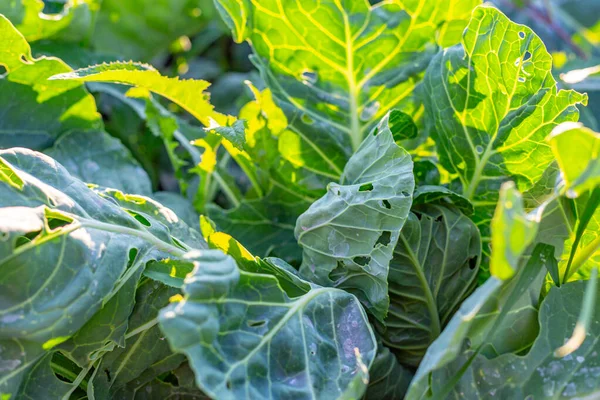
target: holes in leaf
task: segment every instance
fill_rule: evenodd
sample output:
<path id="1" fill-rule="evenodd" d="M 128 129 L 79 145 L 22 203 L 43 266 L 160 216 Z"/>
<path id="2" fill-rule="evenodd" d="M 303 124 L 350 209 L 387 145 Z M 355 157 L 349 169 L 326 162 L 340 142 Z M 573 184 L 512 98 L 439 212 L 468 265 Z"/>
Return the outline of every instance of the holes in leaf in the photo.
<path id="1" fill-rule="evenodd" d="M 106 375 L 108 382 L 111 382 L 111 375 L 109 369 L 105 369 L 104 371 Z"/>
<path id="2" fill-rule="evenodd" d="M 391 239 L 391 232 L 389 231 L 384 231 L 377 240 L 376 245 L 379 244 L 386 246 L 390 243 Z"/>
<path id="3" fill-rule="evenodd" d="M 523 61 L 525 62 L 531 59 L 532 55 L 531 52 L 527 51 L 526 52 L 524 56 Z"/>
<path id="4" fill-rule="evenodd" d="M 526 79 L 524 77 L 520 77 L 519 76 L 518 81 L 522 83 L 526 82 Z"/>
<path id="5" fill-rule="evenodd" d="M 525 33 L 524 31 L 520 31 L 518 34 L 521 39 L 524 39 L 525 37 Z"/>
<path id="6" fill-rule="evenodd" d="M 232 382 L 229 380 L 226 381 L 226 386 L 228 390 L 231 390 L 232 388 Z"/>
<path id="7" fill-rule="evenodd" d="M 147 218 L 136 212 L 131 210 L 126 210 L 128 214 L 129 214 L 133 217 L 139 222 L 143 225 L 148 227 L 152 226 L 152 225 Z"/>
<path id="8" fill-rule="evenodd" d="M 187 248 L 177 239 L 176 238 L 171 236 L 171 239 L 173 243 L 174 244 L 178 247 L 182 249 L 183 250 L 187 250 Z"/>
<path id="9" fill-rule="evenodd" d="M 478 262 L 478 258 L 479 257 L 476 256 L 472 257 L 468 260 L 469 267 L 472 271 L 473 270 L 477 267 Z"/>
<path id="10" fill-rule="evenodd" d="M 406 191 L 402 191 L 401 194 L 402 196 L 407 197 L 411 195 Z"/>
<path id="11" fill-rule="evenodd" d="M 249 327 L 251 327 L 255 328 L 264 326 L 266 323 L 266 321 L 264 320 L 257 321 L 249 320 L 247 323 Z"/>
<path id="12" fill-rule="evenodd" d="M 373 187 L 372 183 L 368 183 L 360 186 L 359 189 L 360 192 L 371 191 L 373 190 Z"/>
<path id="13" fill-rule="evenodd" d="M 338 189 L 336 193 L 338 196 L 341 196 L 341 191 Z"/>
<path id="14" fill-rule="evenodd" d="M 382 208 L 383 207 L 387 209 L 391 209 L 392 208 L 390 202 L 387 200 L 385 199 L 381 201 Z"/>
<path id="15" fill-rule="evenodd" d="M 136 258 L 138 253 L 138 249 L 137 248 L 133 248 L 129 250 L 128 260 L 127 269 L 129 269 L 133 264 Z"/>
<path id="16" fill-rule="evenodd" d="M 47 220 L 48 226 L 52 232 L 53 231 L 56 230 L 71 224 L 74 221 L 70 220 L 66 220 L 58 218 L 48 218 Z"/>
<path id="17" fill-rule="evenodd" d="M 365 256 L 358 256 L 353 259 L 353 261 L 357 264 L 361 266 L 367 266 L 370 261 L 371 257 Z"/>
<path id="18" fill-rule="evenodd" d="M 22 236 L 18 237 L 15 243 L 14 249 L 16 249 L 27 244 L 31 242 L 37 237 L 41 234 L 41 231 L 34 231 L 26 234 Z"/>
<path id="19" fill-rule="evenodd" d="M 82 369 L 76 364 L 60 352 L 55 352 L 52 356 L 50 363 L 51 368 L 56 378 L 64 382 L 72 383 L 75 380 Z"/>
<path id="20" fill-rule="evenodd" d="M 443 220 L 443 215 L 440 215 L 436 217 L 435 222 L 442 222 Z"/>
<path id="21" fill-rule="evenodd" d="M 167 383 L 171 384 L 173 386 L 178 387 L 179 385 L 179 381 L 176 375 L 172 372 L 169 372 L 163 376 L 160 376 L 160 380 Z"/>
<path id="22" fill-rule="evenodd" d="M 23 53 L 20 57 L 21 62 L 26 63 L 24 64 L 28 64 L 31 62 L 29 62 L 24 54 Z"/>
<path id="23" fill-rule="evenodd" d="M 303 114 L 301 117 L 302 122 L 303 122 L 308 125 L 312 125 L 314 121 L 313 120 L 311 117 L 306 114 Z"/>

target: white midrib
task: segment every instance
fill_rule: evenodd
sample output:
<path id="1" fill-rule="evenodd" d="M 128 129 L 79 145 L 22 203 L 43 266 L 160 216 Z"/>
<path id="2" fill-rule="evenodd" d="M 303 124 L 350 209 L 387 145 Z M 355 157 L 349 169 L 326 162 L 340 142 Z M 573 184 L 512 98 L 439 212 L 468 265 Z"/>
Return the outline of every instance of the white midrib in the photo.
<path id="1" fill-rule="evenodd" d="M 232 372 L 240 365 L 245 363 L 250 359 L 261 349 L 272 340 L 272 339 L 284 326 L 287 322 L 308 304 L 308 303 L 321 294 L 333 290 L 330 288 L 323 288 L 319 289 L 314 289 L 307 293 L 301 300 L 297 300 L 293 305 L 273 328 L 272 330 L 268 332 L 258 344 L 243 358 L 230 365 L 227 373 L 225 376 L 225 381 L 229 378 Z M 285 303 L 276 305 L 279 307 L 286 307 Z M 230 301 L 224 300 L 225 304 Z"/>

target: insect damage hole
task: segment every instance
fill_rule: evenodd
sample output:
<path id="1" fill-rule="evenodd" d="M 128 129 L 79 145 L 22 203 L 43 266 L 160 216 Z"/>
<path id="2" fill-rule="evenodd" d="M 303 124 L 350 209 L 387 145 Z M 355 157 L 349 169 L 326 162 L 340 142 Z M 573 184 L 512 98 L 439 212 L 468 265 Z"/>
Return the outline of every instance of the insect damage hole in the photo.
<path id="1" fill-rule="evenodd" d="M 477 267 L 478 263 L 478 258 L 477 256 L 473 256 L 475 257 L 472 257 L 468 260 L 468 264 L 470 269 L 473 270 Z"/>
<path id="2" fill-rule="evenodd" d="M 371 259 L 371 257 L 367 256 L 358 256 L 353 259 L 353 261 L 357 264 L 361 266 L 367 266 Z"/>
<path id="3" fill-rule="evenodd" d="M 387 200 L 385 199 L 381 201 L 381 206 L 387 209 L 391 209 L 392 208 L 390 202 Z"/>
<path id="4" fill-rule="evenodd" d="M 371 191 L 373 190 L 373 187 L 372 183 L 368 183 L 360 186 L 359 189 L 360 192 Z"/>
<path id="5" fill-rule="evenodd" d="M 391 232 L 389 231 L 384 231 L 380 236 L 377 241 L 375 245 L 380 244 L 383 246 L 387 246 L 391 241 Z"/>
<path id="6" fill-rule="evenodd" d="M 250 320 L 247 323 L 248 326 L 251 327 L 261 327 L 265 325 L 267 321 L 263 320 L 258 321 Z"/>
<path id="7" fill-rule="evenodd" d="M 524 39 L 525 37 L 526 36 L 524 31 L 520 31 L 518 34 L 521 39 Z"/>

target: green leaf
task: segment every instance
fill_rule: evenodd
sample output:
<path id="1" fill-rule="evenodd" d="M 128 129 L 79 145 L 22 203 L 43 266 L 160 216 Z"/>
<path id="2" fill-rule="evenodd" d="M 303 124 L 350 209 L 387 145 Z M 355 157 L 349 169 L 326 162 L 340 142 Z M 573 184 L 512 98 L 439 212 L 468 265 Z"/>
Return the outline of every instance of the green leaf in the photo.
<path id="1" fill-rule="evenodd" d="M 356 295 L 376 318 L 383 322 L 389 306 L 388 289 L 388 272 L 389 264 L 401 230 L 408 216 L 414 188 L 413 165 L 409 154 L 395 143 L 386 116 L 374 131 L 365 140 L 346 165 L 340 184 L 332 183 L 328 185 L 327 193 L 297 219 L 295 232 L 298 242 L 303 248 L 303 259 L 300 273 L 317 284 L 342 288 Z"/>
<path id="2" fill-rule="evenodd" d="M 209 125 L 211 116 L 215 116 L 208 94 L 204 92 L 210 84 L 202 80 L 181 80 L 177 77 L 173 78 L 165 77 L 150 65 L 130 62 L 115 62 L 107 64 L 102 64 L 62 74 L 56 74 L 50 78 L 54 81 L 72 80 L 79 82 L 109 82 L 134 86 L 138 89 L 131 92 L 140 98 L 142 93 L 152 92 L 160 95 L 176 103 L 204 124 Z"/>
<path id="3" fill-rule="evenodd" d="M 161 308 L 167 306 L 171 298 L 177 295 L 178 290 L 161 285 L 151 280 L 147 280 L 139 286 L 136 295 L 136 304 L 128 322 L 128 331 L 123 346 L 105 354 L 99 363 L 88 387 L 88 397 L 92 392 L 95 399 L 116 398 L 125 398 L 134 399 L 136 393 L 145 390 L 148 384 L 152 385 L 157 383 L 155 379 L 159 376 L 173 371 L 185 362 L 185 357 L 179 354 L 175 354 L 170 350 L 169 345 L 157 324 L 157 317 Z M 202 393 L 198 388 L 194 390 L 187 390 L 200 397 Z"/>
<path id="4" fill-rule="evenodd" d="M 227 233 L 233 236 L 247 247 L 251 253 L 264 257 L 270 256 L 281 258 L 292 264 L 299 265 L 302 258 L 302 252 L 294 235 L 295 222 L 299 215 L 309 207 L 309 203 L 300 199 L 292 194 L 277 187 L 273 188 L 265 197 L 255 199 L 243 200 L 238 207 L 226 210 L 216 205 L 208 205 L 207 214 L 216 224 L 219 230 Z"/>
<path id="5" fill-rule="evenodd" d="M 460 212 L 456 207 L 425 204 L 413 207 L 406 223 L 402 229 L 390 266 L 389 278 L 390 310 L 384 324 L 375 325 L 384 343 L 393 350 L 401 363 L 405 365 L 418 366 L 429 345 L 437 338 L 463 300 L 468 296 L 474 287 L 481 258 L 481 241 L 478 229 L 469 218 Z"/>
<path id="6" fill-rule="evenodd" d="M 416 188 L 413 196 L 413 205 L 422 204 L 434 204 L 447 205 L 452 204 L 458 208 L 467 215 L 472 215 L 474 208 L 472 203 L 462 195 L 458 194 L 447 188 L 442 186 L 428 185 L 416 186 Z"/>
<path id="7" fill-rule="evenodd" d="M 525 357 L 512 354 L 490 360 L 482 356 L 476 357 L 470 367 L 455 387 L 451 396 L 461 393 L 461 398 L 476 399 L 498 396 L 504 398 L 577 398 L 595 395 L 600 389 L 597 373 L 597 354 L 600 349 L 598 338 L 600 334 L 600 312 L 596 309 L 593 316 L 588 338 L 577 351 L 563 358 L 556 358 L 553 354 L 555 349 L 561 346 L 570 335 L 577 321 L 585 290 L 586 282 L 572 282 L 559 288 L 553 287 L 540 308 L 539 322 L 541 327 L 539 337 Z"/>
<path id="8" fill-rule="evenodd" d="M 316 287 L 300 297 L 289 298 L 274 276 L 241 271 L 230 257 L 213 253 L 197 253 L 194 271 L 186 280 L 184 287 L 185 299 L 162 310 L 158 322 L 175 351 L 185 353 L 196 375 L 196 383 L 211 397 L 226 399 L 299 396 L 321 398 L 339 398 L 348 390 L 355 392 L 347 398 L 360 398 L 366 386 L 364 370 L 375 358 L 376 343 L 365 313 L 354 296 L 337 289 Z M 336 371 L 336 379 L 331 379 L 331 371 Z M 284 354 L 286 363 L 280 362 Z"/>
<path id="9" fill-rule="evenodd" d="M 531 305 L 522 299 L 532 297 L 531 288 L 535 286 L 540 287 L 541 283 L 538 278 L 544 271 L 544 265 L 553 256 L 554 250 L 551 246 L 538 245 L 524 268 L 520 269 L 517 275 L 508 282 L 503 282 L 499 278 L 492 276 L 467 299 L 463 303 L 458 311 L 452 318 L 440 336 L 429 348 L 415 375 L 406 398 L 410 400 L 437 397 L 444 398 L 463 375 L 478 354 L 499 355 L 498 350 L 515 351 L 522 348 L 502 349 L 513 340 L 518 347 L 523 337 L 534 339 L 537 332 L 532 334 L 525 329 L 531 329 L 531 316 L 535 322 L 536 313 L 530 313 Z M 518 324 L 523 321 L 528 321 L 524 328 Z"/>
<path id="10" fill-rule="evenodd" d="M 0 65 L 6 68 L 7 73 L 0 77 L 0 107 L 6 114 L 0 121 L 0 148 L 20 146 L 40 150 L 51 146 L 58 137 L 70 130 L 89 130 L 102 129 L 103 125 L 100 115 L 97 111 L 94 99 L 85 89 L 81 83 L 60 81 L 46 81 L 53 75 L 70 71 L 69 67 L 62 61 L 52 58 L 32 59 L 30 48 L 26 40 L 4 16 L 0 15 L 0 35 L 3 39 L 0 45 Z"/>
<path id="11" fill-rule="evenodd" d="M 242 270 L 254 273 L 267 273 L 277 278 L 282 289 L 291 297 L 296 297 L 305 294 L 309 291 L 311 286 L 305 281 L 300 278 L 297 271 L 283 260 L 275 258 L 268 258 L 264 259 L 254 256 L 243 246 L 239 242 L 229 235 L 223 232 L 216 232 L 214 222 L 203 216 L 201 218 L 202 234 L 211 249 L 218 249 L 231 256 Z"/>
<path id="12" fill-rule="evenodd" d="M 569 197 L 577 197 L 586 191 L 594 188 L 600 184 L 600 135 L 578 123 L 565 123 L 556 127 L 548 139 L 561 171 L 565 184 L 565 188 Z"/>
<path id="13" fill-rule="evenodd" d="M 165 258 L 165 254 L 181 257 L 191 246 L 198 248 L 206 246 L 202 238 L 178 219 L 173 212 L 145 197 L 128 195 L 114 190 L 93 191 L 82 182 L 70 176 L 64 168 L 45 155 L 24 149 L 0 150 L 0 163 L 23 183 L 15 186 L 0 180 L 0 231 L 3 239 L 0 243 L 0 291 L 4 294 L 0 303 L 0 324 L 2 347 L 8 363 L 14 366 L 11 373 L 0 378 L 0 391 L 14 394 L 23 376 L 43 352 L 63 342 L 66 350 L 82 363 L 107 343 L 121 343 L 123 320 L 127 313 L 127 304 L 121 304 L 115 309 L 111 299 L 119 302 L 131 300 L 131 295 L 120 290 L 132 290 L 131 283 L 143 268 L 145 260 Z M 92 329 L 83 326 L 92 319 L 96 321 L 110 321 L 114 326 L 108 329 Z M 29 283 L 15 286 L 15 279 Z M 73 342 L 65 342 L 74 335 Z"/>
<path id="14" fill-rule="evenodd" d="M 475 0 L 440 2 L 381 2 L 372 6 L 365 0 L 351 2 L 327 1 L 268 0 L 260 3 L 219 0 L 215 4 L 238 42 L 245 40 L 252 44 L 255 55 L 254 61 L 265 81 L 290 121 L 290 129 L 305 153 L 312 154 L 312 166 L 316 173 L 323 176 L 340 176 L 346 161 L 376 124 L 394 107 L 411 116 L 415 115 L 419 107 L 412 94 L 430 60 L 438 48 L 436 40 L 443 45 L 454 45 L 458 39 L 456 32 L 463 29 L 471 11 L 481 1 Z"/>
<path id="15" fill-rule="evenodd" d="M 400 364 L 393 353 L 391 353 L 389 349 L 378 342 L 378 346 L 377 354 L 369 371 L 370 379 L 364 399 L 365 400 L 387 400 L 402 399 L 405 395 L 413 375 L 411 371 Z"/>
<path id="16" fill-rule="evenodd" d="M 476 210 L 474 218 L 487 238 L 488 226 L 501 184 L 512 179 L 520 191 L 528 190 L 539 180 L 554 158 L 551 150 L 544 141 L 555 126 L 566 121 L 576 121 L 578 117 L 577 105 L 587 103 L 587 96 L 573 91 L 558 90 L 551 72 L 552 58 L 541 41 L 530 28 L 512 22 L 498 10 L 490 6 L 477 7 L 463 37 L 463 44 L 444 51 L 436 56 L 428 68 L 423 84 L 423 99 L 425 106 L 425 118 L 437 146 L 441 164 L 451 173 L 458 175 L 463 195 L 475 203 Z"/>
<path id="17" fill-rule="evenodd" d="M 44 152 L 63 165 L 71 175 L 85 182 L 113 188 L 129 193 L 148 195 L 152 192 L 151 182 L 146 172 L 131 155 L 129 151 L 119 140 L 112 137 L 103 131 L 72 131 L 62 136 L 55 142 L 53 147 Z"/>
<path id="18" fill-rule="evenodd" d="M 524 210 L 522 197 L 512 181 L 503 184 L 500 193 L 500 197 L 491 225 L 493 250 L 490 262 L 490 274 L 504 280 L 513 276 L 518 269 L 521 257 L 529 245 L 535 238 L 537 232 L 539 221 L 535 220 L 536 215 L 527 215 Z"/>

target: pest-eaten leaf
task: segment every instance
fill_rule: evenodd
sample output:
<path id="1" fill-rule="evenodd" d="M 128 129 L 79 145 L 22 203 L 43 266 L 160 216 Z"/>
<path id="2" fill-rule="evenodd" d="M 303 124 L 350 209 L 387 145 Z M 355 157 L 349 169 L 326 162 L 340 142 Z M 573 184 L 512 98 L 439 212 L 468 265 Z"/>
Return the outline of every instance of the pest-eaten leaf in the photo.
<path id="1" fill-rule="evenodd" d="M 426 122 L 436 143 L 441 164 L 450 172 L 456 174 L 464 196 L 478 203 L 474 218 L 486 238 L 489 232 L 488 227 L 501 184 L 512 179 L 521 191 L 529 189 L 540 179 L 554 157 L 545 140 L 554 127 L 563 122 L 577 120 L 579 114 L 576 105 L 587 103 L 587 96 L 571 90 L 559 90 L 551 74 L 552 58 L 541 41 L 530 28 L 514 23 L 492 6 L 480 6 L 474 11 L 470 22 L 463 35 L 462 46 L 455 46 L 437 55 L 427 69 L 423 84 L 423 95 Z"/>
<path id="2" fill-rule="evenodd" d="M 356 398 L 363 395 L 367 380 L 366 370 L 375 356 L 376 343 L 365 313 L 355 297 L 339 289 L 315 287 L 300 297 L 289 298 L 274 276 L 241 271 L 230 256 L 210 256 L 199 253 L 194 260 L 194 271 L 186 279 L 183 290 L 186 295 L 183 301 L 171 305 L 160 312 L 160 325 L 175 351 L 186 354 L 196 375 L 196 383 L 212 397 L 224 399 L 284 397 L 291 396 L 323 398 L 336 397 L 350 390 L 349 397 Z M 281 363 L 281 357 L 285 357 L 286 363 Z M 330 379 L 333 371 L 336 378 Z"/>
<path id="3" fill-rule="evenodd" d="M 408 216 L 414 188 L 413 165 L 409 154 L 395 143 L 386 117 L 365 140 L 346 165 L 340 184 L 332 183 L 328 185 L 327 193 L 297 219 L 295 232 L 298 242 L 303 249 L 303 259 L 300 271 L 303 276 L 318 284 L 341 288 L 355 294 L 375 317 L 383 322 L 389 306 L 388 289 L 388 273 L 390 260 L 401 230 Z"/>

